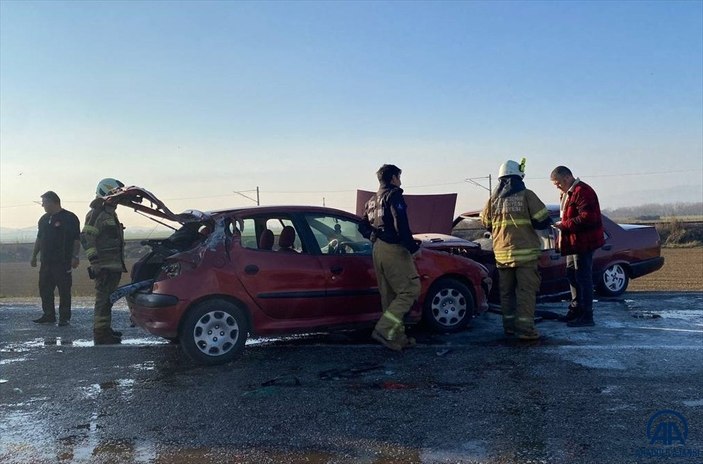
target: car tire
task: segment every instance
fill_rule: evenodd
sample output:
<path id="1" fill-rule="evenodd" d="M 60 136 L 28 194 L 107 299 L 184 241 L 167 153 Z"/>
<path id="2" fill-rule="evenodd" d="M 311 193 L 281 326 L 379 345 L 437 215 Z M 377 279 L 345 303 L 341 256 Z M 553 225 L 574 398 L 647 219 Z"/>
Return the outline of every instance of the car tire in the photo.
<path id="1" fill-rule="evenodd" d="M 629 278 L 626 267 L 622 264 L 612 264 L 603 271 L 598 282 L 597 287 L 598 293 L 604 296 L 611 297 L 619 296 L 626 291 L 629 283 Z"/>
<path id="2" fill-rule="evenodd" d="M 218 299 L 203 302 L 195 306 L 188 312 L 182 325 L 179 339 L 183 349 L 189 357 L 200 364 L 213 365 L 226 363 L 231 361 L 243 352 L 249 329 L 249 323 L 244 310 L 228 301 Z"/>
<path id="3" fill-rule="evenodd" d="M 471 318 L 474 311 L 474 298 L 468 287 L 455 279 L 443 278 L 434 283 L 430 289 L 424 302 L 423 313 L 423 320 L 431 330 L 439 332 L 455 332 L 464 328 Z"/>

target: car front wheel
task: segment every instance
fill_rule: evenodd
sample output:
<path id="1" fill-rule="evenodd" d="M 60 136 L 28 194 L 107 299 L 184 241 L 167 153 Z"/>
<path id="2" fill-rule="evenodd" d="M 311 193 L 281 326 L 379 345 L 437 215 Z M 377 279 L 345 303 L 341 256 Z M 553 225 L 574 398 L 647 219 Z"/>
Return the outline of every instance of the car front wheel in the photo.
<path id="1" fill-rule="evenodd" d="M 249 332 L 249 324 L 245 312 L 234 304 L 223 300 L 210 300 L 198 304 L 188 312 L 181 329 L 180 338 L 181 346 L 188 356 L 198 363 L 209 365 L 223 364 L 232 360 L 242 352 Z"/>
<path id="2" fill-rule="evenodd" d="M 608 296 L 612 297 L 620 295 L 626 291 L 629 281 L 629 277 L 625 268 L 622 264 L 613 264 L 605 269 L 602 274 L 597 287 L 600 294 L 604 296 Z"/>
<path id="3" fill-rule="evenodd" d="M 445 278 L 437 281 L 431 288 L 425 300 L 423 310 L 423 320 L 432 330 L 443 332 L 456 332 L 465 327 L 469 321 L 474 310 L 474 300 L 471 292 L 467 286 L 455 279 Z"/>

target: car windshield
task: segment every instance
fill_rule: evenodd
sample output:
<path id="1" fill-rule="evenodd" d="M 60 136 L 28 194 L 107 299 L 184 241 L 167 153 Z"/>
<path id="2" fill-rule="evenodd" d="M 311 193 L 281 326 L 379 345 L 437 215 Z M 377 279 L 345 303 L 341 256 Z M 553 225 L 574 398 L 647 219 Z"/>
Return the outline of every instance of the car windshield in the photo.
<path id="1" fill-rule="evenodd" d="M 345 218 L 333 216 L 314 214 L 307 214 L 305 218 L 317 242 L 320 249 L 323 254 L 330 254 L 337 250 L 341 243 L 346 254 L 362 254 L 367 255 L 371 253 L 371 243 L 368 239 L 364 238 L 358 230 L 358 222 Z"/>

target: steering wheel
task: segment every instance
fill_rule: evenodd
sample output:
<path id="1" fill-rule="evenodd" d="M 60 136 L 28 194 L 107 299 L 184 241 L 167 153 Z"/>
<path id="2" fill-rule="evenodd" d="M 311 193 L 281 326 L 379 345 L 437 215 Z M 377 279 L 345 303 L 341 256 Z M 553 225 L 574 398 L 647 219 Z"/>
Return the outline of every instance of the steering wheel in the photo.
<path id="1" fill-rule="evenodd" d="M 328 254 L 353 254 L 357 252 L 357 248 L 354 242 L 348 241 L 341 241 L 337 239 L 334 239 L 329 242 L 328 247 Z"/>

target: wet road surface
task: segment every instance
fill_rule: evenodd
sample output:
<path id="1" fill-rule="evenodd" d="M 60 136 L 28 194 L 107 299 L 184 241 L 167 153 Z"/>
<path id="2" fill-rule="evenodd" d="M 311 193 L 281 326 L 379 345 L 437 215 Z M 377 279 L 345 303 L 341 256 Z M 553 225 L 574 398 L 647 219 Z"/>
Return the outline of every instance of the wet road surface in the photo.
<path id="1" fill-rule="evenodd" d="M 703 463 L 703 293 L 630 293 L 622 298 L 595 303 L 597 327 L 573 329 L 548 318 L 553 313 L 564 313 L 563 302 L 538 305 L 546 318 L 537 325 L 545 339 L 527 344 L 503 337 L 499 316 L 490 312 L 474 320 L 470 329 L 458 334 L 435 335 L 416 330 L 419 346 L 400 355 L 368 342 L 368 332 L 321 334 L 251 341 L 241 359 L 229 365 L 203 368 L 189 361 L 177 346 L 128 326 L 128 313 L 123 304 L 116 307 L 114 328 L 125 332 L 123 346 L 91 346 L 91 301 L 77 299 L 70 327 L 38 325 L 30 321 L 39 315 L 38 300 L 0 300 L 0 462 L 153 463 L 265 462 L 362 463 Z"/>

